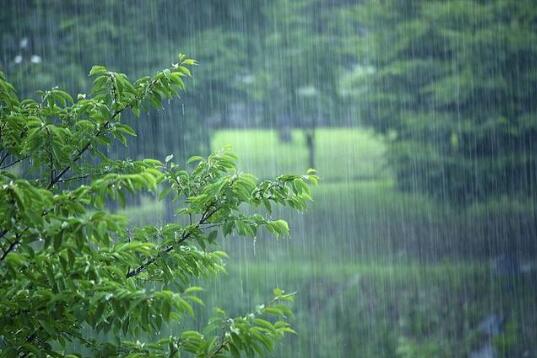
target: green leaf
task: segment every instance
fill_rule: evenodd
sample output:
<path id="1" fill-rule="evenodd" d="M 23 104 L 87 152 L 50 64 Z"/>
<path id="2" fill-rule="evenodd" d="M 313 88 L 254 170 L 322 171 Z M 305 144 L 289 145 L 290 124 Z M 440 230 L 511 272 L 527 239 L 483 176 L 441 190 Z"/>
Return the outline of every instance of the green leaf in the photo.
<path id="1" fill-rule="evenodd" d="M 98 65 L 94 65 L 91 69 L 89 73 L 90 76 L 101 75 L 107 73 L 107 69 L 103 66 Z"/>
<path id="2" fill-rule="evenodd" d="M 188 159 L 187 164 L 192 164 L 192 163 L 204 161 L 204 158 L 199 156 L 193 156 Z"/>
<path id="3" fill-rule="evenodd" d="M 281 220 L 278 220 L 267 222 L 267 227 L 272 233 L 278 235 L 276 236 L 282 235 L 286 235 L 289 233 L 289 229 L 288 225 L 286 221 L 279 219 Z"/>

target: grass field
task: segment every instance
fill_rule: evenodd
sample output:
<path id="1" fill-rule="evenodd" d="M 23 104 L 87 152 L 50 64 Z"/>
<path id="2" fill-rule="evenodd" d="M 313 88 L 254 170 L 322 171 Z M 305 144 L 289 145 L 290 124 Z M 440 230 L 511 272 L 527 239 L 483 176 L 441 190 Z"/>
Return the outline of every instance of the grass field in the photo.
<path id="1" fill-rule="evenodd" d="M 369 131 L 349 128 L 333 128 L 329 129 L 321 128 L 316 131 L 316 168 L 321 178 L 326 181 L 346 181 L 358 179 L 384 178 L 388 177 L 387 164 L 384 159 L 384 147 L 380 138 Z M 307 152 L 302 132 L 298 130 L 292 131 L 292 141 L 288 143 L 281 143 L 275 130 L 222 130 L 215 133 L 212 143 L 212 148 L 217 149 L 229 144 L 240 157 L 240 166 L 246 171 L 250 171 L 261 177 L 269 177 L 284 173 L 301 173 L 307 169 Z"/>
<path id="2" fill-rule="evenodd" d="M 424 196 L 396 191 L 384 158 L 384 147 L 380 138 L 360 129 L 320 129 L 317 133 L 317 168 L 322 180 L 313 192 L 315 201 L 304 215 L 282 210 L 273 214 L 287 218 L 291 228 L 290 239 L 274 240 L 262 234 L 254 241 L 230 237 L 221 243 L 230 256 L 227 275 L 205 283 L 207 308 L 216 302 L 232 313 L 239 313 L 265 301 L 274 286 L 297 292 L 295 325 L 300 335 L 288 338 L 273 357 L 451 357 L 466 356 L 484 342 L 477 329 L 480 321 L 489 314 L 497 314 L 505 318 L 505 323 L 494 343 L 501 356 L 537 356 L 537 343 L 531 338 L 537 335 L 537 314 L 534 303 L 536 280 L 534 272 L 515 277 L 494 275 L 489 259 L 513 246 L 523 254 L 527 249 L 528 235 L 535 237 L 535 205 L 506 200 L 474 206 L 463 210 L 432 201 Z M 215 132 L 212 149 L 230 144 L 239 157 L 239 167 L 260 177 L 267 177 L 287 172 L 301 173 L 306 169 L 307 155 L 301 133 L 294 130 L 292 143 L 279 143 L 275 132 L 259 130 L 227 130 Z M 160 222 L 163 212 L 162 204 L 146 197 L 142 206 L 124 210 L 133 222 Z M 201 308 L 202 317 L 209 312 Z"/>
<path id="3" fill-rule="evenodd" d="M 522 356 L 523 351 L 520 347 L 536 347 L 532 337 L 536 334 L 537 315 L 532 311 L 516 309 L 512 303 L 525 307 L 533 307 L 533 285 L 527 281 L 511 286 L 508 278 L 498 279 L 490 275 L 487 266 L 464 263 L 447 263 L 432 265 L 419 265 L 415 263 L 385 263 L 372 261 L 359 263 L 334 262 L 330 265 L 307 261 L 287 260 L 254 262 L 250 260 L 242 261 L 232 255 L 230 261 L 242 263 L 229 265 L 229 274 L 208 284 L 207 305 L 225 303 L 226 310 L 238 314 L 266 300 L 272 287 L 281 287 L 297 292 L 294 323 L 299 335 L 289 337 L 273 356 L 278 357 L 463 357 L 482 343 L 484 337 L 476 330 L 483 318 L 493 312 L 508 318 L 504 333 L 496 339 L 501 356 Z"/>

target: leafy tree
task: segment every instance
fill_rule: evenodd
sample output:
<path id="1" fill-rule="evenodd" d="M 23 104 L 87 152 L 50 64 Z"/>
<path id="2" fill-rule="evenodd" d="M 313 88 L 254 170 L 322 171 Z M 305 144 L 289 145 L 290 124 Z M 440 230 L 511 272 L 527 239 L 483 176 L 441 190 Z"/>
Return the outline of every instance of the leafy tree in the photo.
<path id="1" fill-rule="evenodd" d="M 254 87 L 262 103 L 267 122 L 275 126 L 280 131 L 280 140 L 289 140 L 289 129 L 297 128 L 303 131 L 309 156 L 308 162 L 310 167 L 315 167 L 315 130 L 317 126 L 331 124 L 337 116 L 339 99 L 337 87 L 338 65 L 338 53 L 336 49 L 339 44 L 330 18 L 334 13 L 326 2 L 315 0 L 278 0 L 265 7 L 265 17 L 269 19 L 263 37 L 263 48 L 258 55 L 259 63 L 256 68 Z"/>
<path id="2" fill-rule="evenodd" d="M 357 88 L 365 88 L 357 98 L 365 121 L 388 135 L 391 160 L 395 169 L 399 187 L 409 190 L 418 190 L 459 203 L 485 199 L 498 195 L 535 195 L 533 188 L 537 180 L 537 157 L 535 147 L 537 136 L 537 103 L 535 99 L 537 57 L 536 38 L 537 10 L 532 0 L 456 1 L 391 1 L 366 1 L 352 10 L 357 28 L 361 30 L 361 42 L 357 48 L 362 71 L 355 84 Z"/>
<path id="3" fill-rule="evenodd" d="M 237 25 L 242 23 L 249 28 L 256 23 L 258 6 L 246 0 L 194 2 L 190 0 L 172 1 L 166 0 L 125 2 L 117 0 L 109 0 L 97 3 L 91 0 L 81 0 L 74 2 L 45 2 L 37 0 L 6 0 L 2 5 L 3 11 L 0 15 L 0 64 L 23 96 L 30 96 L 38 89 L 59 85 L 69 92 L 86 90 L 90 84 L 85 70 L 95 63 L 101 63 L 112 69 L 120 68 L 133 77 L 152 72 L 175 54 L 175 49 L 180 46 L 193 55 L 202 64 L 189 92 L 183 93 L 183 103 L 164 103 L 165 110 L 148 112 L 148 120 L 132 123 L 136 131 L 154 133 L 159 142 L 153 142 L 153 137 L 133 143 L 128 148 L 112 147 L 113 154 L 136 158 L 142 155 L 163 157 L 165 151 L 182 160 L 195 153 L 209 154 L 210 141 L 207 123 L 209 118 L 217 115 L 224 116 L 229 105 L 245 94 L 238 88 L 236 78 L 246 66 L 246 37 L 242 32 L 250 32 Z M 32 62 L 32 56 L 38 56 L 39 63 Z"/>
<path id="4" fill-rule="evenodd" d="M 194 61 L 180 54 L 178 62 L 154 75 L 132 82 L 123 74 L 110 71 L 102 66 L 94 66 L 90 72 L 94 84 L 90 95 L 79 94 L 76 98 L 57 88 L 41 92 L 41 101 L 17 98 L 14 87 L 0 74 L 0 352 L 7 356 L 62 356 L 73 353 L 74 345 L 81 345 L 94 356 L 178 356 L 182 351 L 198 356 L 251 355 L 268 351 L 285 333 L 293 332 L 286 320 L 292 314 L 285 303 L 293 297 L 276 288 L 272 300 L 247 315 L 231 318 L 220 309 L 202 330 L 184 330 L 179 335 L 141 343 L 143 335 L 154 334 L 167 324 L 182 322 L 194 312 L 193 305 L 201 303 L 197 293 L 202 289 L 192 285 L 194 280 L 223 271 L 225 253 L 217 250 L 216 237 L 233 235 L 253 236 L 263 228 L 277 236 L 288 234 L 286 221 L 269 219 L 272 205 L 285 205 L 302 211 L 310 198 L 308 184 L 316 183 L 317 177 L 312 172 L 302 176 L 284 175 L 272 180 L 258 180 L 253 175 L 237 171 L 235 156 L 228 150 L 218 151 L 207 158 L 193 157 L 186 168 L 173 164 L 169 155 L 164 163 L 156 160 L 120 160 L 108 158 L 105 149 L 116 141 L 126 144 L 128 136 L 137 135 L 122 119 L 128 111 L 137 116 L 151 107 L 160 107 L 164 99 L 178 95 Z M 178 206 L 179 221 L 159 226 L 132 227 L 125 216 L 107 213 L 104 203 L 110 199 L 125 202 L 126 197 L 141 191 L 158 192 L 161 198 L 171 195 Z"/>
<path id="5" fill-rule="evenodd" d="M 255 1 L 241 0 L 195 2 L 191 0 L 170 1 L 166 0 L 136 1 L 132 5 L 118 0 L 107 0 L 97 4 L 90 0 L 81 0 L 67 4 L 60 2 L 44 2 L 36 0 L 6 0 L 1 18 L 2 40 L 0 44 L 0 62 L 24 96 L 37 89 L 57 85 L 72 91 L 88 87 L 85 70 L 94 63 L 103 63 L 109 68 L 122 68 L 131 76 L 137 76 L 154 70 L 169 57 L 179 45 L 194 56 L 202 64 L 189 92 L 184 94 L 182 104 L 165 104 L 165 111 L 148 113 L 150 120 L 133 123 L 133 129 L 143 132 L 153 131 L 160 140 L 154 144 L 152 138 L 134 143 L 126 149 L 113 146 L 112 153 L 135 158 L 143 154 L 163 158 L 165 150 L 180 159 L 193 153 L 208 153 L 210 149 L 210 128 L 221 125 L 270 125 L 278 129 L 283 138 L 289 138 L 289 129 L 298 128 L 303 130 L 310 155 L 309 167 L 315 163 L 315 127 L 334 123 L 340 117 L 340 103 L 337 93 L 337 78 L 339 71 L 340 25 L 333 10 L 346 5 L 340 1 L 302 0 Z M 30 61 L 34 53 L 41 58 L 39 65 Z M 26 47 L 22 49 L 19 42 L 26 39 Z M 19 64 L 14 61 L 20 54 L 23 58 Z"/>

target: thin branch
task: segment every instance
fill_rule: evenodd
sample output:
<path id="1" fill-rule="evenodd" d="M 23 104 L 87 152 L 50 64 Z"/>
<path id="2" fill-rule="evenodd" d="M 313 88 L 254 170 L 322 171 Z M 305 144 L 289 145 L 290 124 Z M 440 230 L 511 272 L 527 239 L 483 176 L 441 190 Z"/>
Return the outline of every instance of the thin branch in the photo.
<path id="1" fill-rule="evenodd" d="M 11 242 L 7 249 L 5 249 L 1 257 L 0 258 L 0 262 L 3 261 L 10 252 L 13 251 L 20 242 L 19 238 L 20 236 L 18 235 L 15 239 L 15 241 Z"/>
<path id="2" fill-rule="evenodd" d="M 230 340 L 226 338 L 226 333 L 230 331 L 225 329 L 224 328 L 224 332 L 220 335 L 220 343 L 218 347 L 212 352 L 207 356 L 209 357 L 213 357 L 219 354 L 230 342 Z M 271 301 L 265 304 L 265 307 L 269 307 L 280 300 L 278 297 L 274 297 Z M 297 293 L 295 292 L 291 293 L 287 295 L 294 295 Z"/>
<path id="3" fill-rule="evenodd" d="M 157 82 L 157 79 L 155 78 L 147 85 L 142 96 L 139 98 L 135 98 L 120 109 L 115 111 L 111 118 L 102 126 L 96 134 L 94 138 L 95 138 L 103 134 L 104 130 L 107 129 L 111 122 L 120 114 L 127 109 L 132 107 L 135 103 L 144 99 L 149 92 L 150 88 L 154 86 Z M 66 172 L 70 170 L 72 163 L 63 169 L 51 182 L 46 189 L 51 189 L 63 176 Z M 89 148 L 91 145 L 91 141 L 89 141 L 75 156 L 71 162 L 73 163 L 79 160 L 82 156 Z M 115 87 L 111 89 L 115 92 Z"/>
<path id="4" fill-rule="evenodd" d="M 148 259 L 143 263 L 135 269 L 128 271 L 125 278 L 130 278 L 136 276 L 145 270 L 149 266 L 158 260 L 161 256 L 166 254 L 172 251 L 179 245 L 190 238 L 193 232 L 191 231 L 185 231 L 181 237 L 181 239 L 176 242 L 160 252 L 156 255 Z M 196 225 L 197 228 L 206 223 L 209 218 L 217 212 L 220 208 L 217 207 L 211 210 L 212 204 L 207 209 L 202 215 L 201 219 Z"/>
<path id="5" fill-rule="evenodd" d="M 21 158 L 2 167 L 0 167 L 0 170 L 3 170 L 13 166 L 18 163 L 29 158 L 29 156 L 24 156 L 26 157 Z M 3 160 L 2 161 L 3 163 Z"/>
<path id="6" fill-rule="evenodd" d="M 216 227 L 222 226 L 222 223 L 216 223 L 218 224 L 213 224 L 205 226 L 203 226 L 203 229 L 210 229 Z"/>
<path id="7" fill-rule="evenodd" d="M 180 244 L 186 240 L 192 235 L 191 231 L 184 233 L 179 241 L 163 250 L 155 256 L 150 258 L 143 263 L 135 269 L 131 270 L 126 274 L 126 278 L 130 278 L 136 276 L 146 269 L 146 268 L 158 260 L 161 256 L 170 252 L 175 248 L 175 246 Z"/>
<path id="8" fill-rule="evenodd" d="M 0 158 L 0 167 L 8 156 L 10 154 L 8 153 L 10 152 L 6 152 L 4 156 L 3 156 L 1 160 Z"/>
<path id="9" fill-rule="evenodd" d="M 221 342 L 218 348 L 213 352 L 212 353 L 209 357 L 212 357 L 217 355 L 229 344 L 229 340 L 225 338 L 225 336 L 224 334 Z"/>
<path id="10" fill-rule="evenodd" d="M 49 191 L 54 185 L 60 181 L 63 176 L 71 169 L 72 163 L 63 169 L 60 173 L 53 178 L 47 187 Z M 81 150 L 78 151 L 78 152 L 71 161 L 71 163 L 77 162 L 82 156 L 90 147 L 93 141 L 88 141 Z M 109 125 L 111 120 L 112 120 L 123 111 L 126 107 L 120 111 L 115 112 L 111 119 L 105 123 L 101 129 L 97 132 L 93 139 L 97 138 L 104 132 L 103 129 L 106 129 Z"/>
<path id="11" fill-rule="evenodd" d="M 84 175 L 62 179 L 59 180 L 58 183 L 62 183 L 71 181 L 84 179 L 89 177 L 91 175 L 87 174 L 85 175 Z"/>

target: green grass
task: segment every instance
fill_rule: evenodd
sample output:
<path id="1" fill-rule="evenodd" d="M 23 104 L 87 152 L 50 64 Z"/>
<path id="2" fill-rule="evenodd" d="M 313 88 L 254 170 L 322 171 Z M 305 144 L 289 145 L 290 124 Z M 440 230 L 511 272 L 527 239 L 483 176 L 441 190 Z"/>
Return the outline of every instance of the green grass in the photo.
<path id="1" fill-rule="evenodd" d="M 357 179 L 384 178 L 388 177 L 384 155 L 385 148 L 380 137 L 376 136 L 371 131 L 349 128 L 321 128 L 316 131 L 316 168 L 321 178 L 327 181 L 347 181 Z M 308 156 L 302 132 L 298 130 L 292 131 L 292 141 L 288 143 L 283 143 L 278 140 L 277 132 L 273 130 L 220 130 L 215 133 L 212 142 L 212 148 L 217 149 L 230 144 L 240 158 L 239 165 L 243 170 L 251 172 L 260 177 L 270 177 L 285 173 L 300 173 L 307 170 Z"/>
<path id="2" fill-rule="evenodd" d="M 416 354 L 408 357 L 432 356 L 424 352 L 435 351 L 434 357 L 466 357 L 484 338 L 476 331 L 480 321 L 492 312 L 506 317 L 508 325 L 514 327 L 518 341 L 513 342 L 507 332 L 500 338 L 510 342 L 503 348 L 516 356 L 521 352 L 519 344 L 523 342 L 529 349 L 536 348 L 532 338 L 536 333 L 537 314 L 533 311 L 518 311 L 515 306 L 533 307 L 533 286 L 527 276 L 514 286 L 508 278 L 499 278 L 489 274 L 488 266 L 476 263 L 454 262 L 426 265 L 409 262 L 403 263 L 367 261 L 352 263 L 342 261 L 322 264 L 305 260 L 270 260 L 260 259 L 255 262 L 244 260 L 237 253 L 231 252 L 229 274 L 209 282 L 205 299 L 208 307 L 218 304 L 232 314 L 239 314 L 252 309 L 257 304 L 266 300 L 274 286 L 297 292 L 293 322 L 299 335 L 288 337 L 273 356 L 278 357 L 395 357 L 397 351 L 401 351 L 411 345 Z"/>

